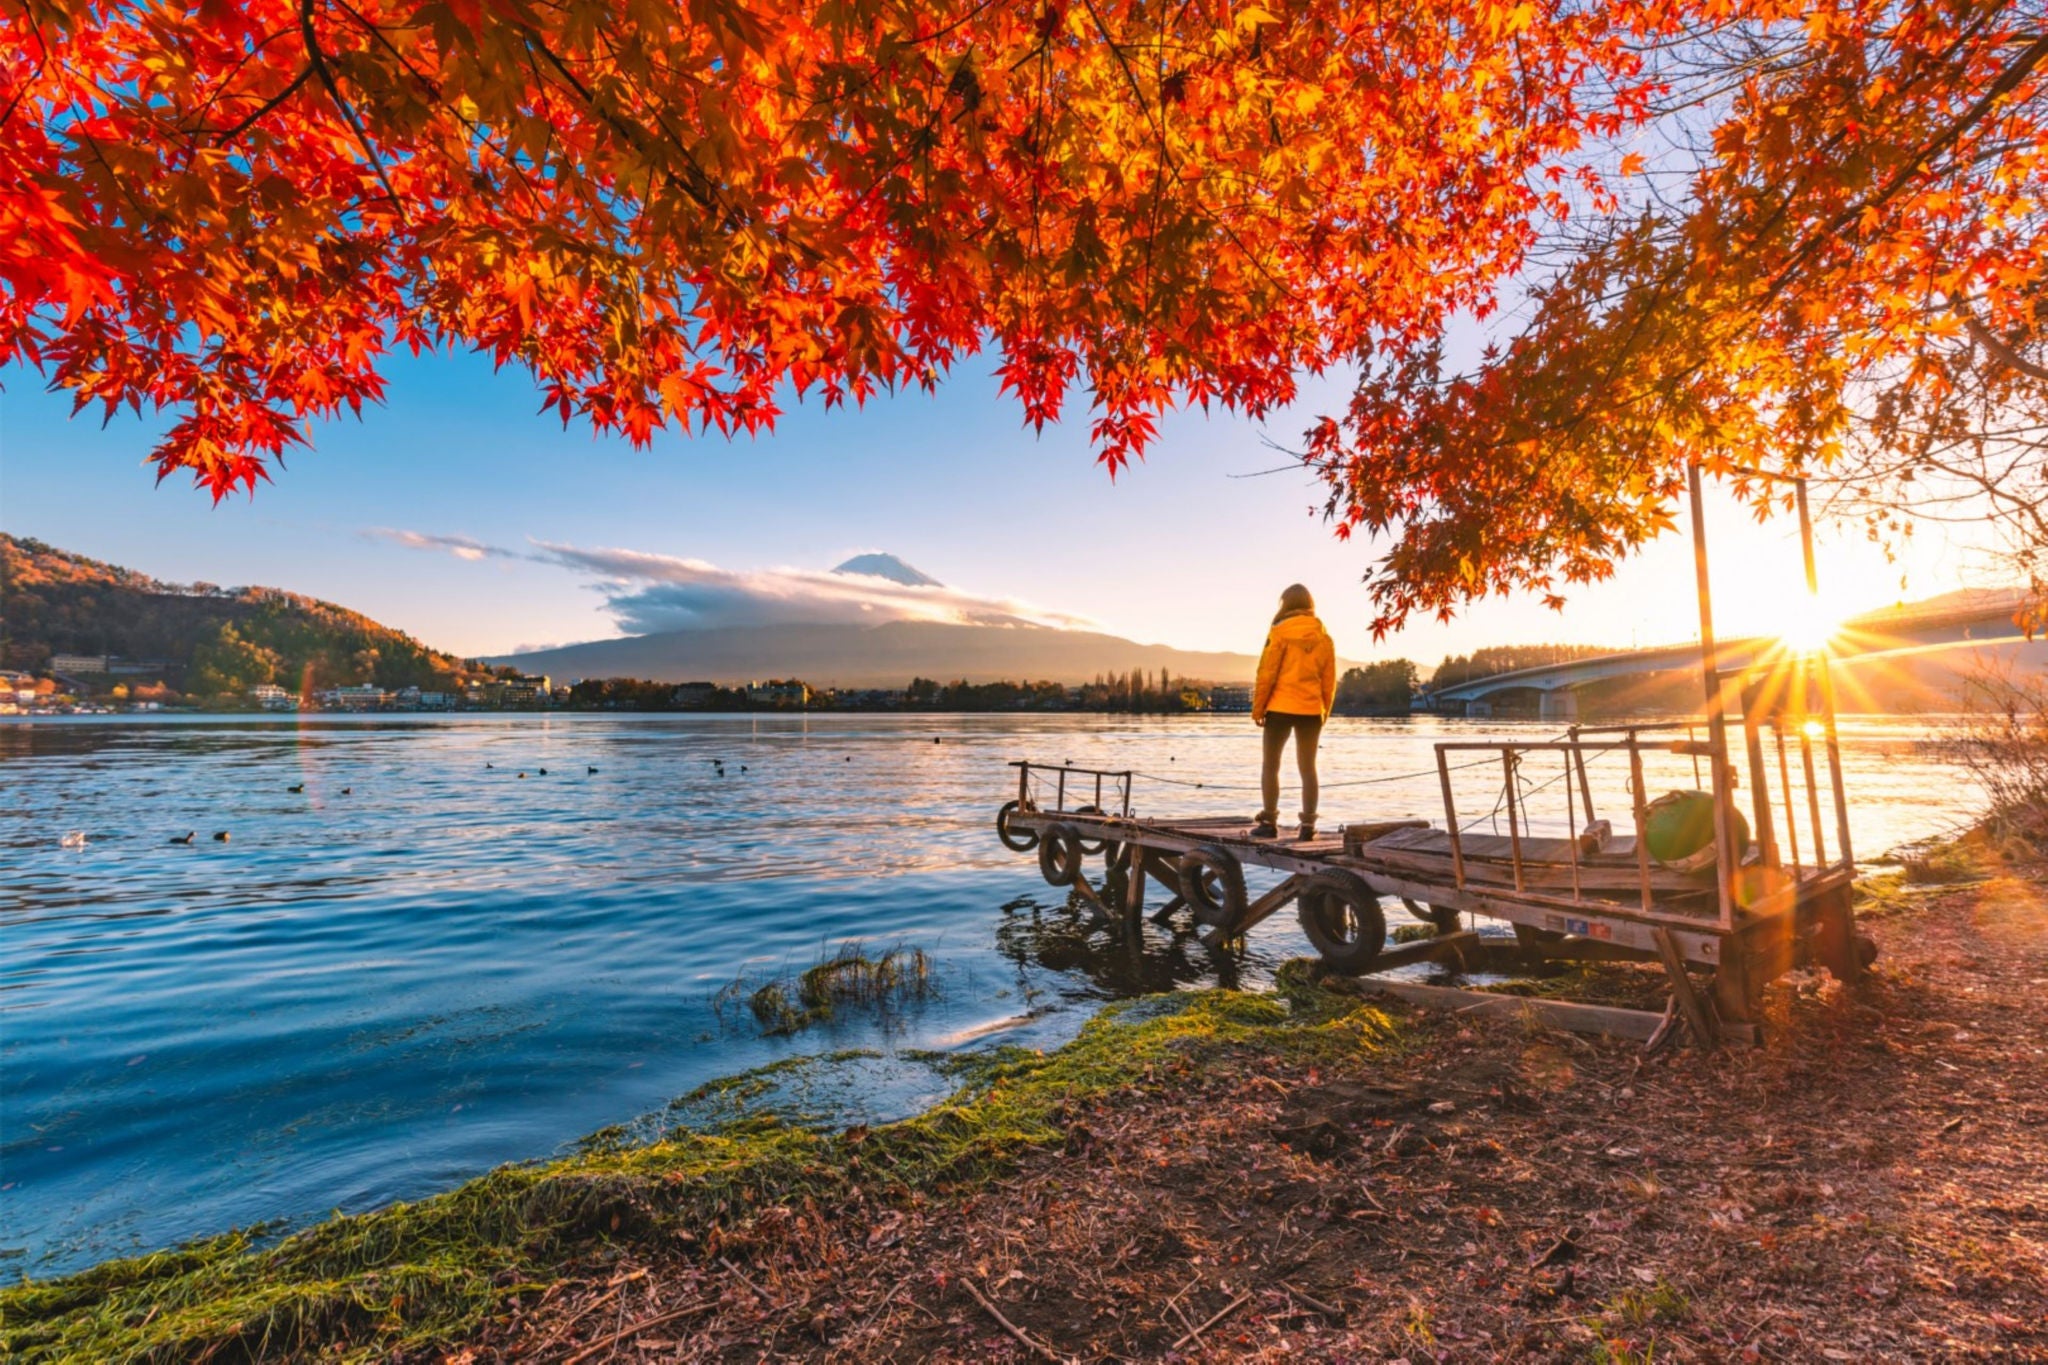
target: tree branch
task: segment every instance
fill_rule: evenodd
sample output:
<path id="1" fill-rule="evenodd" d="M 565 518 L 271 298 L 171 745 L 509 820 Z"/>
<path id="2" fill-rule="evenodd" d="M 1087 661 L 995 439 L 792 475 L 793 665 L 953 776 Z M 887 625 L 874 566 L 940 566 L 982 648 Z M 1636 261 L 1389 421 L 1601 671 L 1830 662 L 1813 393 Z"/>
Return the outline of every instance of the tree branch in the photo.
<path id="1" fill-rule="evenodd" d="M 2031 378 L 2048 383 L 2048 368 L 2029 360 L 1997 335 L 1974 315 L 1965 305 L 1958 304 L 1957 311 L 1973 339 L 1993 356 L 1997 362 Z"/>

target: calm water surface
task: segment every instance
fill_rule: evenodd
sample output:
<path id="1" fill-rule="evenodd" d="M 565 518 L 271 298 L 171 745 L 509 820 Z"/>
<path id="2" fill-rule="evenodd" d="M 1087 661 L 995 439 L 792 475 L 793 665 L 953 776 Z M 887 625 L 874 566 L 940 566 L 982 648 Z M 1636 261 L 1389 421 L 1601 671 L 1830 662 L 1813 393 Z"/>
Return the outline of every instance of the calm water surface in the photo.
<path id="1" fill-rule="evenodd" d="M 648 717 L 577 715 L 0 723 L 0 1266 L 41 1276 L 257 1221 L 295 1222 L 431 1193 L 502 1162 L 547 1156 L 615 1123 L 659 1132 L 668 1102 L 708 1079 L 794 1056 L 861 1047 L 881 1055 L 798 1086 L 791 1102 L 846 1120 L 913 1110 L 951 1087 L 918 1053 L 1010 1042 L 1057 1044 L 1104 998 L 1181 984 L 1258 983 L 1305 946 L 1291 917 L 1275 917 L 1230 957 L 1157 927 L 1135 953 L 1087 931 L 1026 858 L 1004 852 L 989 825 L 1020 757 L 1140 770 L 1139 814 L 1250 812 L 1257 743 L 1246 719 L 1075 717 Z M 791 975 L 847 939 L 922 946 L 937 960 L 937 996 L 882 1016 L 855 1010 L 791 1038 L 769 1038 L 719 990 Z M 1324 820 L 1441 815 L 1432 741 L 1548 732 L 1555 727 L 1335 720 L 1326 733 Z M 1860 854 L 1947 829 L 1970 815 L 1977 795 L 1935 758 L 1918 723 L 1854 722 L 1844 732 Z M 1499 788 L 1492 771 L 1460 773 L 1461 808 L 1484 816 Z M 1532 770 L 1532 808 L 1560 801 L 1563 789 Z M 1618 772 L 1595 795 L 1618 802 Z M 1675 766 L 1654 781 L 1691 786 Z"/>

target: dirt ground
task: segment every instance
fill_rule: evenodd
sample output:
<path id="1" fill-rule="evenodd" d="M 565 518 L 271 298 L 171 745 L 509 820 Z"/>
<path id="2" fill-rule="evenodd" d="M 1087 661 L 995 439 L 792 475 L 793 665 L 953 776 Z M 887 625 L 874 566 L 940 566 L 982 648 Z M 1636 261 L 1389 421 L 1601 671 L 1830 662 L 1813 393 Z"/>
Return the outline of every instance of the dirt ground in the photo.
<path id="1" fill-rule="evenodd" d="M 1883 955 L 1858 999 L 1824 977 L 1791 976 L 1771 987 L 1765 1047 L 1645 1056 L 1636 1045 L 1393 1007 L 1401 1028 L 1390 1050 L 1319 1068 L 1247 1051 L 1203 1058 L 1070 1116 L 1065 1148 L 1029 1152 L 1006 1180 L 966 1195 L 765 1209 L 714 1248 L 687 1244 L 652 1262 L 626 1252 L 532 1297 L 444 1360 L 750 1360 L 887 1361 L 1111 1360 L 1704 1361 L 2048 1360 L 2048 912 L 2048 869 L 2001 867 L 1970 885 L 1898 886 L 1864 917 Z"/>

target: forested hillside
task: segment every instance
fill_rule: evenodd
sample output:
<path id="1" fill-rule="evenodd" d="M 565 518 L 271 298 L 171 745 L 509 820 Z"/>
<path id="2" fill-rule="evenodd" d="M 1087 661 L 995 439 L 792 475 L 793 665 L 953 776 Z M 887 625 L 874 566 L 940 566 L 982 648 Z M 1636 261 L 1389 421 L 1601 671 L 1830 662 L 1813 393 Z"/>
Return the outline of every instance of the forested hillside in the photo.
<path id="1" fill-rule="evenodd" d="M 128 660 L 163 661 L 162 678 L 180 691 L 199 696 L 240 693 L 270 681 L 296 690 L 368 682 L 387 688 L 453 686 L 465 674 L 462 662 L 359 614 L 321 600 L 269 588 L 164 583 L 124 568 L 63 551 L 36 540 L 0 535 L 0 654 L 8 668 L 42 669 L 54 654 L 114 655 Z"/>

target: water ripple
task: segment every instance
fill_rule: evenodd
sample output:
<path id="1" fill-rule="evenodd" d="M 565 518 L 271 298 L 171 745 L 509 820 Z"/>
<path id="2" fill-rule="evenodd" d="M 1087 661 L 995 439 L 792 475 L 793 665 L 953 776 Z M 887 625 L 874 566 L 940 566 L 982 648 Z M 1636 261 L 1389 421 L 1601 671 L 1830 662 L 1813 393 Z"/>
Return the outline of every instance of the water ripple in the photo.
<path id="1" fill-rule="evenodd" d="M 583 715 L 0 724 L 0 849 L 10 873 L 0 889 L 0 1252 L 39 1275 L 256 1221 L 295 1221 L 429 1193 L 502 1162 L 559 1152 L 584 1134 L 654 1114 L 707 1079 L 816 1050 L 869 1048 L 848 1111 L 879 1117 L 929 1100 L 945 1083 L 897 1054 L 982 1041 L 1048 1045 L 1069 1035 L 1094 1000 L 1185 985 L 1257 983 L 1304 945 L 1284 916 L 1261 927 L 1243 956 L 1213 954 L 1187 935 L 1152 929 L 1136 952 L 1089 931 L 989 829 L 1019 756 L 1248 782 L 1257 744 L 1243 718 L 961 717 L 686 718 Z M 939 997 L 886 1018 L 847 1015 L 795 1039 L 768 1039 L 715 995 L 725 984 L 798 970 L 846 939 L 921 945 L 939 962 Z M 1910 726 L 1851 728 L 1860 836 L 1871 848 L 1930 831 L 1966 812 L 1972 794 L 1933 771 Z M 1422 771 L 1427 776 L 1345 791 L 1330 816 L 1435 816 L 1441 808 L 1429 748 L 1436 722 L 1335 722 L 1327 733 L 1326 779 Z M 1141 811 L 1245 812 L 1243 791 L 1140 786 Z"/>

